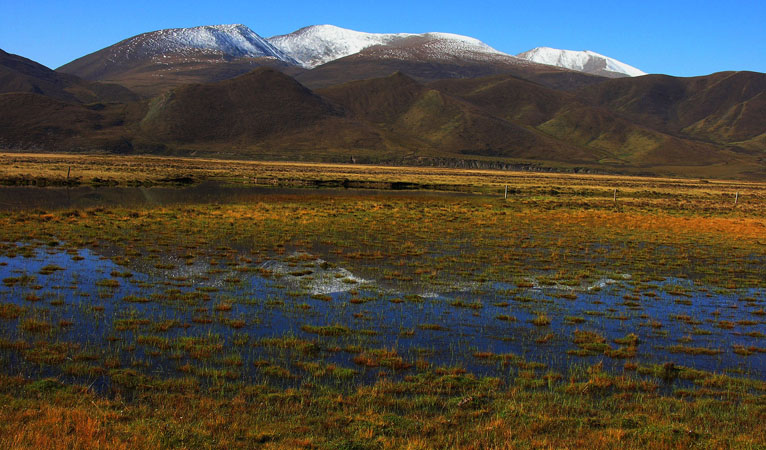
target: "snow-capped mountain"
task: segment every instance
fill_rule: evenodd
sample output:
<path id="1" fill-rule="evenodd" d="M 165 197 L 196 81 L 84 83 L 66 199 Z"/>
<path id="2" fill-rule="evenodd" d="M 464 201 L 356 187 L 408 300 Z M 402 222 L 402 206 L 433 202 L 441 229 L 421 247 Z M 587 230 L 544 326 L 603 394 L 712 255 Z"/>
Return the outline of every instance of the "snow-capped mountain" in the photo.
<path id="1" fill-rule="evenodd" d="M 199 26 L 201 27 L 168 29 L 142 34 L 124 41 L 120 47 L 121 51 L 128 53 L 133 52 L 140 53 L 145 56 L 161 56 L 169 54 L 193 54 L 199 51 L 214 53 L 229 57 L 267 57 L 290 61 L 290 57 L 276 48 L 245 25 L 236 24 L 231 25 Z"/>
<path id="2" fill-rule="evenodd" d="M 644 74 L 638 70 L 614 60 L 589 52 L 569 52 L 550 49 L 536 49 L 519 57 L 504 53 L 475 38 L 449 33 L 366 33 L 328 25 L 309 26 L 288 34 L 263 38 L 245 25 L 237 24 L 168 29 L 140 34 L 70 62 L 55 70 L 93 81 L 103 81 L 120 84 L 143 96 L 150 97 L 169 88 L 184 84 L 203 83 L 229 79 L 264 66 L 283 71 L 310 88 L 325 87 L 350 81 L 387 76 L 399 70 L 422 82 L 452 78 L 471 78 L 502 74 L 511 74 L 559 89 L 568 89 L 589 84 L 597 79 L 588 75 L 572 74 L 572 70 L 610 77 Z"/>
<path id="3" fill-rule="evenodd" d="M 143 95 L 153 95 L 165 88 L 183 84 L 214 81 L 233 77 L 262 66 L 283 67 L 299 67 L 298 62 L 275 47 L 245 25 L 217 25 L 162 30 L 140 34 L 80 58 L 58 68 L 57 71 L 74 75 L 93 81 L 107 81 L 121 84 Z"/>
<path id="4" fill-rule="evenodd" d="M 317 25 L 303 28 L 290 34 L 271 37 L 267 40 L 281 51 L 295 59 L 304 67 L 310 69 L 328 62 L 358 53 L 367 49 L 378 46 L 385 46 L 386 50 L 381 53 L 390 57 L 409 56 L 402 50 L 415 42 L 427 46 L 430 57 L 443 58 L 475 57 L 477 55 L 491 55 L 505 57 L 511 57 L 474 38 L 448 33 L 433 33 L 415 34 L 407 33 L 385 34 L 360 32 L 329 25 Z"/>
<path id="5" fill-rule="evenodd" d="M 388 44 L 395 40 L 411 36 L 410 34 L 388 34 L 366 33 L 350 30 L 330 25 L 316 25 L 302 28 L 292 33 L 268 38 L 269 43 L 298 61 L 303 67 L 312 68 L 330 61 L 357 53 L 369 47 Z"/>
<path id="6" fill-rule="evenodd" d="M 58 69 L 64 72 L 69 72 L 88 79 L 96 79 L 117 71 L 121 71 L 146 64 L 165 65 L 183 63 L 191 63 L 196 61 L 229 60 L 240 58 L 264 58 L 295 65 L 297 62 L 243 24 L 167 29 L 145 33 L 129 38 L 111 46 L 80 58 Z"/>
<path id="7" fill-rule="evenodd" d="M 598 75 L 614 77 L 626 76 L 633 77 L 646 75 L 646 73 L 636 68 L 609 57 L 590 51 L 577 51 L 557 49 L 546 47 L 539 47 L 517 55 L 520 58 L 537 63 L 551 65 L 577 71 Z"/>

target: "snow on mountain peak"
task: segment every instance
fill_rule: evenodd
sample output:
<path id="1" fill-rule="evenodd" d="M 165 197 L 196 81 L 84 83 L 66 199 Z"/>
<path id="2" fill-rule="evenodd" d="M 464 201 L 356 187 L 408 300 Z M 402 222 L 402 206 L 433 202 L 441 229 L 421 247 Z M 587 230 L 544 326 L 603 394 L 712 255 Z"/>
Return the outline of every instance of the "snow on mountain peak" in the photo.
<path id="1" fill-rule="evenodd" d="M 619 61 L 590 51 L 581 52 L 539 47 L 516 56 L 506 54 L 475 38 L 450 33 L 432 32 L 419 34 L 405 33 L 366 33 L 329 25 L 315 25 L 302 28 L 292 33 L 264 39 L 245 25 L 233 24 L 167 29 L 142 34 L 128 39 L 106 49 L 106 60 L 111 61 L 142 61 L 148 59 L 163 65 L 180 57 L 185 61 L 238 58 L 271 58 L 310 69 L 338 59 L 364 52 L 364 57 L 410 60 L 442 61 L 459 64 L 471 61 L 517 65 L 539 63 L 605 76 L 640 76 L 646 73 Z"/>
<path id="2" fill-rule="evenodd" d="M 505 54 L 498 51 L 481 41 L 475 38 L 467 36 L 449 33 L 439 32 L 431 32 L 423 34 L 424 37 L 456 42 L 461 43 L 466 46 L 472 47 L 491 53 Z"/>
<path id="3" fill-rule="evenodd" d="M 605 72 L 633 77 L 638 76 L 646 75 L 646 73 L 636 68 L 609 57 L 590 51 L 577 51 L 556 49 L 548 47 L 539 47 L 517 55 L 519 58 L 538 63 L 556 66 L 578 71 L 602 75 Z"/>
<path id="4" fill-rule="evenodd" d="M 383 45 L 395 45 L 404 42 L 409 39 L 422 38 L 429 41 L 428 47 L 438 56 L 462 56 L 468 54 L 490 54 L 506 56 L 510 56 L 498 51 L 478 40 L 470 37 L 447 33 L 429 33 L 419 34 L 403 33 L 389 34 L 360 32 L 329 25 L 316 25 L 303 28 L 290 34 L 277 36 L 268 39 L 274 46 L 297 60 L 303 67 L 312 68 L 340 58 L 358 53 L 368 48 Z"/>
<path id="5" fill-rule="evenodd" d="M 515 57 L 499 51 L 479 40 L 471 37 L 449 33 L 433 32 L 418 35 L 429 41 L 427 48 L 433 52 L 431 56 L 440 59 L 459 58 L 484 60 L 495 57 L 510 58 L 515 60 Z"/>
<path id="6" fill-rule="evenodd" d="M 290 55 L 306 68 L 312 68 L 337 59 L 357 53 L 369 47 L 387 44 L 397 39 L 408 37 L 410 34 L 389 34 L 367 33 L 346 29 L 331 25 L 315 25 L 302 28 L 290 34 L 271 37 L 268 41 L 283 52 Z"/>
<path id="7" fill-rule="evenodd" d="M 208 51 L 231 57 L 269 57 L 296 63 L 291 58 L 276 48 L 245 25 L 235 24 L 233 25 L 220 25 L 185 28 L 166 29 L 144 34 L 128 40 L 129 46 L 154 55 L 160 55 L 173 52 L 182 54 L 191 51 Z"/>

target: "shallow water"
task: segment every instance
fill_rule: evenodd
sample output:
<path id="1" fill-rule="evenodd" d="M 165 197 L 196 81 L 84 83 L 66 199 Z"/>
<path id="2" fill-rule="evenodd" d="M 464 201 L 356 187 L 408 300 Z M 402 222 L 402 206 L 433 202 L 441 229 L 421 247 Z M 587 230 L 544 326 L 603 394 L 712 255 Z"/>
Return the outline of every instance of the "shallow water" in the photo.
<path id="1" fill-rule="evenodd" d="M 0 359 L 4 371 L 32 376 L 59 376 L 87 383 L 104 392 L 111 385 L 107 373 L 85 376 L 67 371 L 67 364 L 82 361 L 89 365 L 128 368 L 157 377 L 181 377 L 190 367 L 232 371 L 232 380 L 293 385 L 313 379 L 297 362 L 332 364 L 357 371 L 352 377 L 321 376 L 323 381 L 347 385 L 373 382 L 384 372 L 391 376 L 405 376 L 416 368 L 367 367 L 353 361 L 362 349 L 394 349 L 405 363 L 463 368 L 471 373 L 505 378 L 517 375 L 521 365 L 479 358 L 476 353 L 513 354 L 528 362 L 541 363 L 536 370 L 566 374 L 599 362 L 619 373 L 626 360 L 599 355 L 580 357 L 566 353 L 579 347 L 572 342 L 575 330 L 595 331 L 614 349 L 621 347 L 612 341 L 634 332 L 640 339 L 636 356 L 627 360 L 643 364 L 667 363 L 766 380 L 766 353 L 756 352 L 746 357 L 733 353 L 733 346 L 766 348 L 766 323 L 762 315 L 752 314 L 766 304 L 764 290 L 718 290 L 683 279 L 668 279 L 647 283 L 638 294 L 630 274 L 619 274 L 583 286 L 544 286 L 531 277 L 525 287 L 493 282 L 440 286 L 424 291 L 421 286 L 388 285 L 382 280 L 363 278 L 312 255 L 296 253 L 263 262 L 230 267 L 201 262 L 161 269 L 145 262 L 127 268 L 89 249 L 70 250 L 17 243 L 16 256 L 0 256 L 0 302 L 24 307 L 25 311 L 18 319 L 0 319 Z M 59 363 L 40 363 L 30 349 L 20 351 L 7 344 L 21 340 L 31 344 L 40 341 L 76 344 Z M 259 344 L 262 338 L 296 337 L 318 343 L 318 351 L 304 352 Z M 721 350 L 717 355 L 693 355 L 669 352 L 669 346 L 680 345 Z M 338 336 L 318 335 L 304 328 L 339 325 L 349 330 Z M 31 318 L 51 324 L 50 332 L 23 331 L 22 323 Z M 184 345 L 192 337 L 215 348 L 202 357 Z M 288 369 L 292 376 L 270 376 L 262 367 L 270 365 Z M 530 323 L 540 313 L 550 318 L 550 325 L 540 327 Z M 153 346 L 146 338 L 160 338 L 167 348 Z M 164 330 L 160 324 L 169 320 L 176 324 Z M 215 310 L 222 303 L 232 306 L 230 310 Z M 118 280 L 118 285 L 110 287 L 103 280 Z M 61 268 L 45 275 L 45 266 Z M 13 284 L 13 279 L 26 275 L 27 279 Z M 498 320 L 500 314 L 516 320 Z M 583 323 L 566 320 L 575 317 Z"/>
<path id="2" fill-rule="evenodd" d="M 292 188 L 288 187 L 238 184 L 234 185 L 213 181 L 208 181 L 189 186 L 164 186 L 142 187 L 109 186 L 47 187 L 27 187 L 5 186 L 0 187 L 0 211 L 77 209 L 101 207 L 146 207 L 183 204 L 230 204 L 255 201 L 264 196 L 285 195 L 311 196 L 320 194 L 324 197 L 356 197 L 375 196 L 384 193 L 388 197 L 461 196 L 472 195 L 468 193 L 445 192 L 416 190 L 389 190 L 342 188 Z"/>

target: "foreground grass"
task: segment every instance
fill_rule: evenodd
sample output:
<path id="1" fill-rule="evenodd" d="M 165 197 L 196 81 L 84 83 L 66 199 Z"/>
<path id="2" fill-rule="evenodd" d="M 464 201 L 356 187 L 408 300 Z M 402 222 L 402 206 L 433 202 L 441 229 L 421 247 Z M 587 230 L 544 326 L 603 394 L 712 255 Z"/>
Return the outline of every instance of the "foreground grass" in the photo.
<path id="1" fill-rule="evenodd" d="M 614 392 L 600 388 L 609 377 L 595 373 L 586 384 L 535 390 L 504 386 L 494 379 L 476 379 L 470 376 L 423 374 L 408 381 L 392 382 L 383 380 L 345 394 L 308 385 L 298 389 L 282 390 L 261 386 L 231 386 L 211 395 L 190 390 L 144 392 L 132 401 L 99 398 L 80 387 L 63 385 L 53 380 L 28 381 L 4 376 L 0 380 L 0 444 L 5 448 L 159 448 L 176 447 L 251 448 L 258 445 L 264 448 L 502 448 L 514 447 L 553 448 L 682 448 L 695 447 L 720 448 L 759 448 L 766 444 L 766 403 L 763 396 L 682 398 L 626 390 Z"/>

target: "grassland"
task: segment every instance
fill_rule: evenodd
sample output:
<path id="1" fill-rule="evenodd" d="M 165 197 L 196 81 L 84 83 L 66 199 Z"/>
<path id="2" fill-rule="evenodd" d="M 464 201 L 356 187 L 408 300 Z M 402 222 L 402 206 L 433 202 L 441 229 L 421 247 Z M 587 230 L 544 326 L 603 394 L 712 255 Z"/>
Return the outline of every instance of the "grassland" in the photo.
<path id="1" fill-rule="evenodd" d="M 0 154 L 0 177 L 6 185 L 115 185 L 123 187 L 212 182 L 255 189 L 250 197 L 134 205 L 116 204 L 82 209 L 29 207 L 0 213 L 0 364 L 0 445 L 9 448 L 147 448 L 168 447 L 359 448 L 654 447 L 760 448 L 766 445 L 766 339 L 766 185 L 744 182 L 289 163 L 259 163 L 163 158 Z M 327 184 L 357 188 L 314 189 Z"/>
<path id="2" fill-rule="evenodd" d="M 197 182 L 213 180 L 236 184 L 284 187 L 342 186 L 344 182 L 350 187 L 390 189 L 392 184 L 399 183 L 405 188 L 415 188 L 450 191 L 461 191 L 492 194 L 503 193 L 504 185 L 509 184 L 513 194 L 523 194 L 529 197 L 537 193 L 550 194 L 552 190 L 560 189 L 559 194 L 590 199 L 596 197 L 612 197 L 613 189 L 618 189 L 621 199 L 648 197 L 654 200 L 687 200 L 702 201 L 710 199 L 722 206 L 731 206 L 735 192 L 750 198 L 749 205 L 763 200 L 766 189 L 763 183 L 735 180 L 697 179 L 597 175 L 511 171 L 436 168 L 428 167 L 400 167 L 365 165 L 286 162 L 270 162 L 146 156 L 70 155 L 39 153 L 0 153 L 0 184 L 10 186 L 65 186 L 94 185 L 145 186 Z M 573 169 L 562 168 L 565 172 Z"/>

